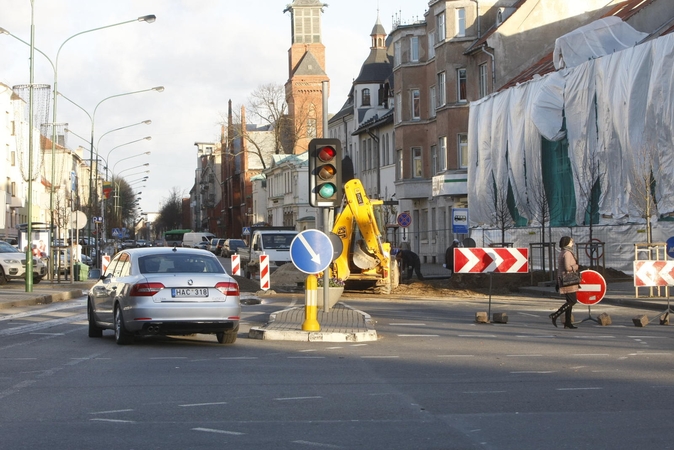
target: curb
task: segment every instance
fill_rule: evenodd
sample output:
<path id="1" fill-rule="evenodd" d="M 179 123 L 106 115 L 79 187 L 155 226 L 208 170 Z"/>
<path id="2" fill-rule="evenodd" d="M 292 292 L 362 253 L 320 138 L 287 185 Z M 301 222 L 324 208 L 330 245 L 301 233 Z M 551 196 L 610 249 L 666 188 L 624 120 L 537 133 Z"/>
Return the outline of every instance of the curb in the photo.
<path id="1" fill-rule="evenodd" d="M 31 298 L 0 303 L 0 309 L 6 309 L 14 307 L 29 306 L 48 304 L 69 300 L 83 295 L 85 291 L 76 288 L 75 290 L 59 292 L 48 294 L 38 295 Z"/>

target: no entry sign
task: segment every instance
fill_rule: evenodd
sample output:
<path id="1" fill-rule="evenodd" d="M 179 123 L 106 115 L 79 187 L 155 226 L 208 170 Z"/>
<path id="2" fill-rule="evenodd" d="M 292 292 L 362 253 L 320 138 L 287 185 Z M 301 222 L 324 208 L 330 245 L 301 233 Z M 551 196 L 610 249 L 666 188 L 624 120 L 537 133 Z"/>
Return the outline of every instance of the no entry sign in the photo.
<path id="1" fill-rule="evenodd" d="M 581 281 L 578 292 L 576 294 L 577 300 L 581 303 L 587 305 L 592 305 L 600 302 L 604 298 L 606 291 L 606 282 L 602 275 L 595 271 L 591 270 L 585 270 L 581 272 Z"/>

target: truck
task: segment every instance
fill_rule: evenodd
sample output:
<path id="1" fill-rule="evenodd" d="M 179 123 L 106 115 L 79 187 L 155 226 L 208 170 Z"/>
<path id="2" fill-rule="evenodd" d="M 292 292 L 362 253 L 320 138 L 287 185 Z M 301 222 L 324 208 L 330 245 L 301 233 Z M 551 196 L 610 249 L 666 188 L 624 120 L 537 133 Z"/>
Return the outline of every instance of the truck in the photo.
<path id="1" fill-rule="evenodd" d="M 342 240 L 342 252 L 334 259 L 329 268 L 330 277 L 344 280 L 346 289 L 357 290 L 372 290 L 377 294 L 388 294 L 399 285 L 399 269 L 397 261 L 391 254 L 391 244 L 384 241 L 381 231 L 384 227 L 383 212 L 383 200 L 369 200 L 360 179 L 352 179 L 344 184 L 344 192 L 345 204 L 336 219 L 332 231 Z"/>
<path id="2" fill-rule="evenodd" d="M 259 258 L 263 253 L 269 256 L 269 263 L 270 273 L 282 265 L 291 261 L 290 252 L 290 246 L 293 239 L 299 233 L 292 227 L 279 227 L 263 226 L 261 227 L 251 227 L 251 233 L 248 246 L 237 249 L 237 253 L 240 259 L 240 266 L 246 278 L 251 278 L 253 274 L 259 273 L 260 269 L 259 264 Z"/>

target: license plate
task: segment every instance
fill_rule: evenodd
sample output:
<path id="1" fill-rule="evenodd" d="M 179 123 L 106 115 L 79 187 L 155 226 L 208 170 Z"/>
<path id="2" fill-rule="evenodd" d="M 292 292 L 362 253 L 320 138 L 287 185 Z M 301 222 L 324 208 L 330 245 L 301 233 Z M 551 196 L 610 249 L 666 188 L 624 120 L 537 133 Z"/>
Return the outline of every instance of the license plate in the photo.
<path id="1" fill-rule="evenodd" d="M 208 297 L 209 292 L 208 288 L 172 288 L 172 298 L 181 298 L 202 297 Z"/>

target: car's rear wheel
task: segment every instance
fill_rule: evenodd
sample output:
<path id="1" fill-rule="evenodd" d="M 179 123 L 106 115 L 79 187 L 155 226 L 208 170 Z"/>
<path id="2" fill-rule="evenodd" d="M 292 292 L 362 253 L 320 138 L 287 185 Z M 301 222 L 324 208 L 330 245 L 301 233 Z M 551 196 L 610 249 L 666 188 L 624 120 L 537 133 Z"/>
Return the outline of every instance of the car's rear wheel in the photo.
<path id="1" fill-rule="evenodd" d="M 216 335 L 219 344 L 231 344 L 235 343 L 239 329 L 239 325 L 235 329 L 222 332 L 217 332 Z"/>
<path id="2" fill-rule="evenodd" d="M 94 316 L 93 309 L 89 302 L 88 309 L 88 336 L 92 338 L 101 337 L 103 333 L 103 329 L 98 326 L 95 322 Z"/>
<path id="3" fill-rule="evenodd" d="M 33 284 L 38 284 L 42 280 L 42 276 L 37 275 L 33 275 Z"/>
<path id="4" fill-rule="evenodd" d="M 121 308 L 117 305 L 114 312 L 115 330 L 115 340 L 118 345 L 127 345 L 133 342 L 133 335 L 128 332 L 125 328 Z"/>

